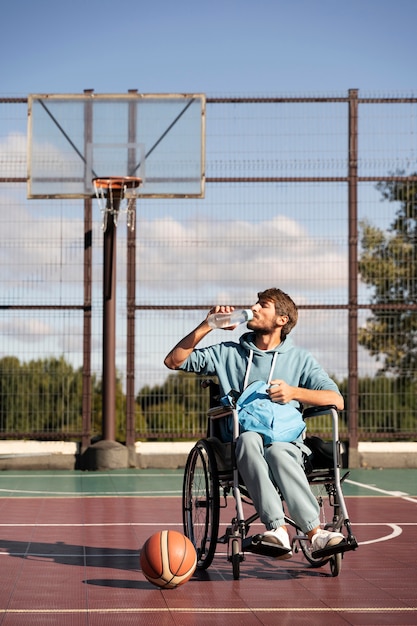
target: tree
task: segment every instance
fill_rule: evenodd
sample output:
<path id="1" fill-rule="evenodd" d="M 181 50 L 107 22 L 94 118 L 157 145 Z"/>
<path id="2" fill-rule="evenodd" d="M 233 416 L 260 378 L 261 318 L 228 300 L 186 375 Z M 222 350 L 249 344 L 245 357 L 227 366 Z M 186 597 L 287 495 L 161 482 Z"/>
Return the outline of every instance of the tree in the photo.
<path id="1" fill-rule="evenodd" d="M 76 370 L 61 357 L 57 358 L 41 359 L 20 363 L 16 357 L 10 356 L 0 360 L 0 428 L 2 432 L 15 433 L 68 433 L 81 430 L 82 420 L 82 373 L 81 369 Z"/>
<path id="2" fill-rule="evenodd" d="M 175 437 L 191 437 L 198 436 L 205 432 L 207 427 L 207 411 L 209 407 L 209 393 L 201 388 L 201 378 L 192 373 L 179 371 L 169 375 L 163 385 L 150 388 L 146 386 L 141 389 L 136 399 L 136 403 L 140 406 L 147 423 L 149 437 L 159 438 L 164 437 L 168 439 Z"/>
<path id="3" fill-rule="evenodd" d="M 115 436 L 117 441 L 124 442 L 126 438 L 126 397 L 123 390 L 121 375 L 118 372 L 116 376 L 115 419 Z M 92 434 L 95 439 L 102 436 L 102 421 L 103 417 L 102 402 L 102 380 L 92 376 L 93 400 Z M 147 427 L 145 418 L 139 405 L 135 403 L 135 432 L 146 433 Z"/>
<path id="4" fill-rule="evenodd" d="M 417 297 L 417 182 L 396 180 L 379 183 L 377 187 L 386 201 L 399 203 L 393 222 L 386 232 L 364 220 L 360 223 L 362 252 L 359 259 L 359 271 L 363 282 L 372 287 L 372 304 L 380 305 L 367 320 L 365 326 L 359 331 L 359 343 L 382 363 L 381 373 L 390 373 L 399 378 L 417 383 L 417 312 L 415 308 Z"/>

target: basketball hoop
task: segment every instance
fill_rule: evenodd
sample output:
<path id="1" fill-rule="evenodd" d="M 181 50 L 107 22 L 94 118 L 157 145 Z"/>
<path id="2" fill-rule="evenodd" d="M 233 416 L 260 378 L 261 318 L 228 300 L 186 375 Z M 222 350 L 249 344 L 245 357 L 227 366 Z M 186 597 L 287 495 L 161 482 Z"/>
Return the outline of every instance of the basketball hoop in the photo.
<path id="1" fill-rule="evenodd" d="M 120 212 L 126 213 L 127 219 L 127 225 L 130 230 L 134 232 L 135 224 L 135 201 L 138 196 L 137 189 L 142 183 L 142 179 L 137 177 L 108 177 L 104 178 L 94 178 L 92 181 L 102 216 L 102 229 L 104 233 L 107 228 L 109 216 L 112 216 L 114 225 L 117 227 Z"/>

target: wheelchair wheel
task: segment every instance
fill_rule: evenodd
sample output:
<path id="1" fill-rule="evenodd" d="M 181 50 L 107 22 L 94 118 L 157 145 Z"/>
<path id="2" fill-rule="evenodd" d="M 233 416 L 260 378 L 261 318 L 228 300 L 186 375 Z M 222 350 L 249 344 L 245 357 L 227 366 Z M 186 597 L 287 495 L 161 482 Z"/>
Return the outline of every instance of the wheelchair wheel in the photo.
<path id="1" fill-rule="evenodd" d="M 240 545 L 238 539 L 232 539 L 232 554 L 231 558 L 232 560 L 232 564 L 233 576 L 234 580 L 239 580 L 240 576 L 240 564 L 241 560 L 240 553 Z"/>
<path id="2" fill-rule="evenodd" d="M 300 540 L 299 542 L 303 555 L 313 568 L 318 568 L 328 563 L 331 557 L 323 558 L 314 558 L 311 553 L 310 542 L 307 540 Z"/>
<path id="3" fill-rule="evenodd" d="M 207 569 L 213 561 L 217 543 L 219 526 L 220 503 L 218 474 L 216 460 L 212 448 L 205 440 L 199 440 L 191 451 L 188 457 L 185 469 L 183 485 L 183 520 L 184 534 L 192 541 L 197 553 L 197 569 Z"/>
<path id="4" fill-rule="evenodd" d="M 334 577 L 338 576 L 341 570 L 342 564 L 342 554 L 340 553 L 335 553 L 330 559 L 330 570 L 333 577 Z"/>
<path id="5" fill-rule="evenodd" d="M 300 540 L 300 546 L 305 558 L 309 562 L 312 567 L 317 568 L 321 567 L 329 563 L 330 567 L 331 575 L 334 577 L 338 576 L 341 570 L 342 564 L 342 554 L 339 552 L 327 557 L 317 558 L 313 558 L 311 554 L 310 546 L 309 541 L 304 540 Z"/>

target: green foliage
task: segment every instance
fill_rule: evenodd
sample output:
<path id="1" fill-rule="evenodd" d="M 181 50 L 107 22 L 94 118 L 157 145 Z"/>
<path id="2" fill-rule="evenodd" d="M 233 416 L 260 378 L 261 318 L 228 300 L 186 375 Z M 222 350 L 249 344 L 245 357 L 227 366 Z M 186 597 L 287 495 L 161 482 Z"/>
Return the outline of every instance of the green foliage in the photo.
<path id="1" fill-rule="evenodd" d="M 58 359 L 54 358 L 42 360 L 35 360 L 25 363 L 20 363 L 16 357 L 4 357 L 0 362 L 0 431 L 11 433 L 18 432 L 28 433 L 33 432 L 69 432 L 82 429 L 82 370 L 75 370 L 62 357 Z"/>
<path id="2" fill-rule="evenodd" d="M 408 381 L 384 377 L 364 378 L 359 380 L 359 432 L 397 433 L 417 431 L 417 402 L 414 385 Z"/>
<path id="3" fill-rule="evenodd" d="M 82 399 L 83 395 L 82 384 L 82 369 L 75 369 L 61 357 L 35 360 L 21 363 L 16 357 L 8 356 L 0 360 L 0 431 L 9 435 L 20 434 L 57 437 L 61 434 L 69 435 L 82 432 Z M 91 433 L 92 437 L 100 437 L 102 433 L 102 383 L 92 375 L 92 424 Z M 123 442 L 126 437 L 126 399 L 119 376 L 116 382 L 116 439 Z M 140 406 L 135 405 L 135 425 L 138 432 L 145 433 L 148 428 Z"/>
<path id="4" fill-rule="evenodd" d="M 317 434 L 327 440 L 330 440 L 332 436 L 333 424 L 332 416 L 330 413 L 318 416 L 306 420 L 307 431 L 307 435 L 315 435 Z M 345 421 L 342 416 L 339 416 L 338 425 L 340 439 L 347 438 L 347 426 Z"/>
<path id="5" fill-rule="evenodd" d="M 367 320 L 365 327 L 361 328 L 359 334 L 359 343 L 382 363 L 381 373 L 390 373 L 397 377 L 417 382 L 417 311 L 407 304 L 416 306 L 417 298 L 417 183 L 391 181 L 377 185 L 385 200 L 399 204 L 394 219 L 387 232 L 381 230 L 364 220 L 360 223 L 362 252 L 359 261 L 359 269 L 362 281 L 372 287 L 372 303 L 379 305 Z M 406 305 L 396 309 L 391 305 Z"/>
<path id="6" fill-rule="evenodd" d="M 413 433 L 417 432 L 417 399 L 414 382 L 407 380 L 382 375 L 374 377 L 361 377 L 358 382 L 359 402 L 358 430 L 362 438 L 372 438 L 373 434 L 390 434 Z M 348 427 L 347 421 L 349 413 L 349 398 L 347 394 L 347 379 L 338 385 L 345 400 L 345 410 L 342 414 Z M 341 432 L 347 429 L 339 425 Z"/>
<path id="7" fill-rule="evenodd" d="M 115 436 L 117 441 L 123 442 L 126 438 L 126 399 L 124 394 L 120 377 L 117 374 L 116 378 L 115 399 Z M 102 380 L 97 380 L 94 376 L 93 381 L 93 404 L 92 427 L 92 436 L 102 436 L 102 421 L 103 417 L 102 404 Z"/>
<path id="8" fill-rule="evenodd" d="M 82 432 L 82 371 L 71 366 L 62 357 L 20 363 L 17 358 L 10 356 L 0 359 L 0 432 L 7 433 L 11 436 L 19 434 L 60 437 Z M 201 378 L 193 374 L 176 372 L 169 375 L 163 384 L 155 387 L 143 386 L 136 399 L 136 431 L 142 438 L 163 440 L 184 439 L 193 439 L 205 434 L 207 427 L 207 413 L 209 406 L 209 391 L 201 388 Z M 359 433 L 370 438 L 377 433 L 394 434 L 417 432 L 417 399 L 414 383 L 410 380 L 381 375 L 377 377 L 367 377 L 359 380 Z M 116 386 L 116 439 L 125 442 L 126 400 L 119 377 Z M 101 403 L 101 381 L 92 377 L 93 400 L 92 435 L 101 436 L 102 416 Z M 311 433 L 331 434 L 331 419 L 325 416 L 308 421 L 308 428 Z M 343 438 L 348 431 L 349 399 L 347 395 L 347 380 L 338 383 L 347 405 L 346 410 L 341 414 L 339 429 Z"/>
<path id="9" fill-rule="evenodd" d="M 137 397 L 137 402 L 141 408 L 147 424 L 149 434 L 154 436 L 168 438 L 190 438 L 205 432 L 207 428 L 207 411 L 209 407 L 209 391 L 204 392 L 201 388 L 201 379 L 195 375 L 179 371 L 169 375 L 163 385 L 159 386 L 142 388 Z"/>

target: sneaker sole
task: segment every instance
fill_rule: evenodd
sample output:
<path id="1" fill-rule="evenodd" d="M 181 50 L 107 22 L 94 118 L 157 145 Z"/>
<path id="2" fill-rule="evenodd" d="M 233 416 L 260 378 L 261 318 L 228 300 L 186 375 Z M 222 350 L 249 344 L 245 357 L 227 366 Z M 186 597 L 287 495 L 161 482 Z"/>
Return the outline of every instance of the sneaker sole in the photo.
<path id="1" fill-rule="evenodd" d="M 334 537 L 329 540 L 325 545 L 321 547 L 316 547 L 314 545 L 312 551 L 318 551 L 338 545 L 344 541 L 344 537 Z"/>
<path id="2" fill-rule="evenodd" d="M 275 537 L 270 535 L 262 535 L 262 544 L 268 544 L 283 550 L 288 550 L 283 554 L 276 557 L 275 556 L 275 560 L 284 560 L 292 558 L 293 554 L 291 549 L 287 547 Z"/>
<path id="3" fill-rule="evenodd" d="M 338 545 L 344 541 L 344 538 L 331 538 L 323 547 L 319 548 L 316 548 L 315 551 L 320 550 L 321 550 L 332 547 Z"/>

